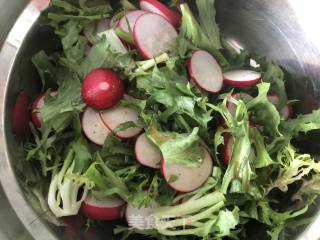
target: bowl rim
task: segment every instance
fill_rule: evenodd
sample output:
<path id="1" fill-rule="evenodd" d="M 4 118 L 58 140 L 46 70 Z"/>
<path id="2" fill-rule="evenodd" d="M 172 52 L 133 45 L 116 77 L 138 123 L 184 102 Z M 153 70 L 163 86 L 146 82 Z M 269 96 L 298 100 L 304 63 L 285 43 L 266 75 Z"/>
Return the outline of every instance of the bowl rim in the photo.
<path id="1" fill-rule="evenodd" d="M 11 206 L 22 223 L 34 239 L 53 240 L 59 240 L 59 239 L 41 218 L 37 214 L 34 209 L 30 206 L 25 198 L 19 183 L 15 175 L 8 153 L 8 148 L 6 132 L 5 113 L 8 107 L 7 105 L 8 85 L 16 58 L 18 55 L 21 47 L 29 31 L 37 21 L 40 15 L 40 11 L 36 6 L 35 2 L 31 1 L 25 8 L 18 18 L 11 30 L 0 51 L 0 133 L 0 182 Z M 320 222 L 320 213 L 318 213 L 313 222 L 309 224 L 306 228 L 297 238 L 297 240 L 309 240 L 320 239 L 320 234 L 319 230 Z M 45 2 L 49 2 L 49 0 L 44 0 Z"/>

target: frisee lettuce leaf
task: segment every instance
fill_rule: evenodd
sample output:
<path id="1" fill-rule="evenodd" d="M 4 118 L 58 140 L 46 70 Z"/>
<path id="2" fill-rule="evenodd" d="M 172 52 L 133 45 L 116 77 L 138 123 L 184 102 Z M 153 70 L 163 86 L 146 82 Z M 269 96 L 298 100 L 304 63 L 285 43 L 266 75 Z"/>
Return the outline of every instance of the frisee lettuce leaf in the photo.
<path id="1" fill-rule="evenodd" d="M 158 130 L 155 126 L 152 126 L 147 129 L 147 136 L 158 146 L 161 151 L 164 161 L 168 164 L 180 164 L 193 167 L 199 167 L 203 160 L 204 154 L 203 149 L 199 146 L 200 140 L 198 134 L 199 128 L 194 128 L 191 133 L 181 134 L 169 132 L 162 132 Z"/>

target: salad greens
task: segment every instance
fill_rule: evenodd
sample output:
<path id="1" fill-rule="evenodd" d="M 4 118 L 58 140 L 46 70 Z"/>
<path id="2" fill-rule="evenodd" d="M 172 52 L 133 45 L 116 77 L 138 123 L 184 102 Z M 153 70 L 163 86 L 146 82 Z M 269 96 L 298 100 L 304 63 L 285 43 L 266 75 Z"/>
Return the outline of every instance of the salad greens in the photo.
<path id="1" fill-rule="evenodd" d="M 218 25 L 214 22 L 215 16 L 214 0 L 196 0 L 196 13 L 192 12 L 186 3 L 180 6 L 182 16 L 175 50 L 145 61 L 132 46 L 124 50 L 118 37 L 127 39 L 132 37 L 119 30 L 98 34 L 97 25 L 101 19 L 125 15 L 128 10 L 137 8 L 136 4 L 126 0 L 111 5 L 106 1 L 93 1 L 89 0 L 71 1 L 52 0 L 49 8 L 42 16 L 44 20 L 54 31 L 59 38 L 59 51 L 51 52 L 40 51 L 33 56 L 32 61 L 39 74 L 45 96 L 44 106 L 39 109 L 42 121 L 41 128 L 36 129 L 31 123 L 33 136 L 24 146 L 25 162 L 21 163 L 24 167 L 18 170 L 28 199 L 37 207 L 38 200 L 43 211 L 52 210 L 43 217 L 58 225 L 62 222 L 55 218 L 77 214 L 88 193 L 99 199 L 107 197 L 120 198 L 136 208 L 149 207 L 156 201 L 159 205 L 153 211 L 158 223 L 151 229 L 138 229 L 117 225 L 114 230 L 115 236 L 124 239 L 139 234 L 159 239 L 173 240 L 210 239 L 247 239 L 250 224 L 263 225 L 268 239 L 280 239 L 289 228 L 307 222 L 300 219 L 320 193 L 320 164 L 310 155 L 293 146 L 291 141 L 300 134 L 320 128 L 320 110 L 285 120 L 280 111 L 289 101 L 284 85 L 284 73 L 280 67 L 264 58 L 257 58 L 244 51 L 237 54 L 220 33 Z M 109 134 L 101 147 L 95 146 L 83 137 L 80 117 L 86 106 L 81 95 L 82 80 L 90 71 L 97 68 L 110 68 L 116 71 L 126 83 L 126 93 L 135 98 L 123 99 L 119 104 L 136 110 L 139 114 L 139 121 L 122 123 L 114 132 Z M 164 162 L 196 168 L 203 162 L 203 145 L 213 158 L 214 166 L 212 173 L 203 186 L 189 193 L 180 193 L 170 188 L 159 170 L 147 168 L 137 163 L 135 158 L 134 139 L 121 140 L 114 134 L 134 126 L 144 128 L 148 138 L 161 152 Z M 195 49 L 203 49 L 209 51 L 224 69 L 236 69 L 249 68 L 262 73 L 262 82 L 248 89 L 224 88 L 219 94 L 211 95 L 200 90 L 190 79 L 186 66 L 189 58 Z M 225 144 L 225 134 L 229 134 L 233 141 L 229 165 L 223 164 L 221 147 Z M 236 93 L 248 93 L 253 97 L 250 101 L 229 97 Z M 269 92 L 279 95 L 279 103 L 275 106 L 268 97 Z M 249 63 L 252 58 L 259 64 L 255 70 Z M 234 114 L 229 111 L 229 104 L 236 106 Z M 285 195 L 288 200 L 284 205 L 281 199 Z M 172 176 L 171 181 L 176 181 L 180 176 Z"/>

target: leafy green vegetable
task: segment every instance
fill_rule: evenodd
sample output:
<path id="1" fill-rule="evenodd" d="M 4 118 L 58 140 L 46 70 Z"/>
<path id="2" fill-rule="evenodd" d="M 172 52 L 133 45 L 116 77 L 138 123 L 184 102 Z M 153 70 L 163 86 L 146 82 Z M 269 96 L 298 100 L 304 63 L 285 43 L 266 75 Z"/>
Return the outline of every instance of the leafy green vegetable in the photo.
<path id="1" fill-rule="evenodd" d="M 166 132 L 161 132 L 157 130 L 153 125 L 147 130 L 147 135 L 159 148 L 161 150 L 164 161 L 169 164 L 180 164 L 195 167 L 199 167 L 203 160 L 204 154 L 203 150 L 199 146 L 199 142 L 200 140 L 198 134 L 198 128 L 193 129 L 193 131 L 189 134 L 181 134 Z"/>
<path id="2" fill-rule="evenodd" d="M 253 140 L 255 146 L 256 154 L 256 158 L 254 163 L 254 167 L 257 168 L 262 168 L 270 165 L 274 163 L 274 162 L 269 155 L 266 149 L 264 142 L 263 136 L 262 136 L 257 128 L 250 128 L 250 136 Z"/>
<path id="3" fill-rule="evenodd" d="M 85 198 L 88 191 L 91 187 L 85 182 L 78 181 L 77 179 L 69 179 L 65 176 L 69 174 L 71 175 L 74 174 L 75 160 L 74 155 L 74 151 L 70 150 L 67 155 L 63 163 L 63 165 L 60 171 L 54 171 L 50 185 L 49 189 L 48 198 L 48 204 L 51 210 L 56 217 L 68 216 L 77 214 Z M 78 199 L 80 193 L 80 201 Z M 83 191 L 81 194 L 81 189 Z"/>
<path id="4" fill-rule="evenodd" d="M 187 4 L 181 4 L 180 6 L 182 14 L 182 22 L 180 32 L 181 36 L 185 37 L 193 42 L 193 44 L 200 48 L 205 49 L 211 52 L 218 60 L 222 66 L 228 65 L 227 61 L 224 57 L 219 51 L 221 47 L 220 36 L 218 27 L 214 21 L 215 17 L 214 0 L 197 0 L 196 2 L 199 13 L 199 21 L 196 20 Z"/>
<path id="5" fill-rule="evenodd" d="M 81 93 L 81 86 L 80 79 L 72 73 L 67 74 L 64 80 L 58 90 L 58 94 L 56 96 L 52 96 L 48 95 L 45 99 L 45 104 L 39 111 L 41 115 L 42 122 L 46 125 L 50 126 L 58 132 L 64 130 L 71 123 L 73 118 L 82 111 L 85 105 L 82 100 Z"/>
<path id="6" fill-rule="evenodd" d="M 282 191 L 288 191 L 288 185 L 292 183 L 302 179 L 303 177 L 308 175 L 312 170 L 318 173 L 320 172 L 320 164 L 315 162 L 313 158 L 308 154 L 299 154 L 291 147 L 289 146 L 284 148 L 278 152 L 277 159 L 280 165 L 280 166 L 277 178 L 272 182 L 268 185 L 267 192 L 268 192 L 274 188 L 278 188 Z"/>
<path id="7" fill-rule="evenodd" d="M 253 112 L 252 121 L 264 127 L 266 132 L 272 136 L 273 137 L 274 137 L 281 134 L 280 133 L 278 129 L 279 127 L 280 121 L 280 117 L 279 113 L 273 104 L 268 100 L 267 96 L 268 90 L 269 92 L 270 84 L 268 83 L 261 83 L 257 85 L 259 93 L 257 97 L 253 99 L 247 104 L 248 110 L 252 110 Z"/>
<path id="8" fill-rule="evenodd" d="M 169 53 L 164 53 L 153 59 L 143 60 L 138 51 L 124 46 L 120 38 L 132 43 L 132 33 L 127 34 L 118 28 L 100 32 L 99 26 L 110 17 L 115 21 L 126 15 L 127 11 L 136 8 L 135 3 L 125 0 L 111 4 L 98 0 L 52 0 L 45 20 L 60 40 L 54 53 L 39 51 L 32 59 L 42 83 L 42 90 L 45 94 L 44 106 L 36 110 L 41 116 L 41 128 L 37 129 L 30 123 L 32 136 L 24 146 L 24 160 L 17 164 L 17 174 L 27 198 L 45 219 L 57 225 L 61 224 L 57 217 L 77 214 L 84 198 L 88 192 L 98 199 L 106 197 L 120 198 L 137 208 L 152 206 L 155 201 L 158 205 L 152 209 L 157 221 L 154 229 L 141 230 L 119 226 L 113 231 L 125 239 L 139 234 L 161 240 L 234 239 L 250 239 L 250 225 L 258 221 L 272 240 L 280 239 L 298 226 L 309 223 L 313 217 L 303 215 L 319 195 L 319 182 L 320 164 L 310 155 L 292 146 L 298 134 L 320 129 L 320 110 L 290 119 L 280 119 L 281 111 L 288 101 L 285 85 L 287 77 L 281 67 L 260 56 L 251 54 L 244 50 L 236 51 L 228 40 L 221 36 L 215 18 L 214 0 L 195 0 L 196 12 L 192 12 L 186 2 L 181 5 L 182 19 L 176 49 Z M 103 146 L 90 145 L 83 136 L 80 118 L 85 106 L 81 96 L 81 84 L 85 76 L 94 68 L 110 68 L 117 72 L 126 85 L 126 93 L 135 98 L 126 97 L 118 104 L 137 110 L 139 117 L 138 123 L 128 122 L 121 124 L 106 137 Z M 137 163 L 135 155 L 135 139 L 118 139 L 113 133 L 136 125 L 144 129 L 148 138 L 158 146 L 166 163 L 198 167 L 204 158 L 203 146 L 209 151 L 214 161 L 212 174 L 204 185 L 189 193 L 179 193 L 171 188 L 158 169 L 150 169 Z M 262 83 L 247 89 L 232 89 L 228 87 L 215 95 L 202 92 L 190 79 L 187 67 L 190 56 L 197 49 L 207 50 L 217 59 L 224 71 L 235 69 L 254 69 L 262 74 Z M 229 134 L 233 139 L 231 149 L 225 149 L 224 142 L 225 134 Z M 279 103 L 274 106 L 268 99 L 270 92 L 279 95 Z M 223 164 L 222 158 L 225 150 L 232 155 L 228 165 Z M 253 99 L 235 99 L 230 97 L 233 93 L 241 95 L 249 94 Z M 178 176 L 171 176 L 169 183 L 176 181 Z M 253 59 L 257 62 L 258 66 L 250 66 Z M 169 1 L 172 7 L 177 1 Z M 57 95 L 50 94 L 57 89 Z"/>

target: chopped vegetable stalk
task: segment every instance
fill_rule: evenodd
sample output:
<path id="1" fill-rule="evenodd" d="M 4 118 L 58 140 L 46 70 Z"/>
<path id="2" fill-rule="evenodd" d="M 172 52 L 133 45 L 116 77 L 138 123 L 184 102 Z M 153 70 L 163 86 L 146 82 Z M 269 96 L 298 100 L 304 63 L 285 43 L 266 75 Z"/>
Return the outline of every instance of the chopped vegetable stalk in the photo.
<path id="1" fill-rule="evenodd" d="M 77 180 L 73 179 L 69 179 L 67 176 L 73 174 L 76 159 L 74 157 L 74 153 L 71 149 L 63 163 L 62 169 L 60 171 L 53 174 L 49 189 L 48 198 L 48 204 L 51 210 L 56 217 L 60 217 L 73 215 L 77 214 L 88 192 L 89 186 Z M 78 196 L 82 190 L 83 191 L 79 200 L 78 201 Z"/>

